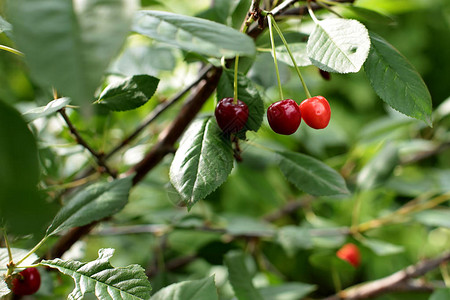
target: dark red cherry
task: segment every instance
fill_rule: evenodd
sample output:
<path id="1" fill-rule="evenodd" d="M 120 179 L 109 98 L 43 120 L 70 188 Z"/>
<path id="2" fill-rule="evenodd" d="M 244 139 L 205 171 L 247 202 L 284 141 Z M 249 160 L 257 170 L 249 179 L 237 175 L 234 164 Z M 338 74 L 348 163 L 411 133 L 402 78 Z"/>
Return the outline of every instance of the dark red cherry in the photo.
<path id="1" fill-rule="evenodd" d="M 17 295 L 30 295 L 36 293 L 39 289 L 41 283 L 41 279 L 39 271 L 35 268 L 28 268 L 15 275 L 11 283 L 13 293 Z"/>
<path id="2" fill-rule="evenodd" d="M 330 106 L 328 102 L 324 97 L 320 96 L 314 96 L 316 97 L 309 98 L 305 100 L 299 105 L 303 119 L 307 125 L 315 129 L 321 129 L 325 128 L 329 124 L 331 113 Z"/>
<path id="3" fill-rule="evenodd" d="M 273 131 L 279 134 L 288 135 L 293 134 L 298 128 L 301 122 L 301 113 L 299 107 L 295 101 L 291 99 L 287 99 L 280 101 L 276 102 L 270 105 L 267 111 L 267 116 L 269 124 Z"/>
<path id="4" fill-rule="evenodd" d="M 215 116 L 218 124 L 222 131 L 226 133 L 235 133 L 243 129 L 247 121 L 249 113 L 248 106 L 243 102 L 238 99 L 235 103 L 233 98 L 224 98 L 218 102 L 215 111 Z"/>

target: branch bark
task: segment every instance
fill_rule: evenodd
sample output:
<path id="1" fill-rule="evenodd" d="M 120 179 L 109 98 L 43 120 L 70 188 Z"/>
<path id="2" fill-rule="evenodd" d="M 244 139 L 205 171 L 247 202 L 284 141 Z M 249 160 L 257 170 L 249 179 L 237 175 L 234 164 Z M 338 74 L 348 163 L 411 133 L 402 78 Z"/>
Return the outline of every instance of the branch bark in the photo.
<path id="1" fill-rule="evenodd" d="M 418 285 L 412 279 L 423 275 L 430 271 L 439 267 L 443 263 L 450 261 L 450 251 L 436 258 L 422 261 L 414 265 L 411 265 L 391 275 L 377 280 L 351 287 L 340 292 L 335 295 L 326 298 L 323 300 L 342 300 L 367 299 L 387 292 L 407 290 L 414 290 L 414 287 L 418 288 Z M 431 288 L 429 285 L 427 289 Z"/>

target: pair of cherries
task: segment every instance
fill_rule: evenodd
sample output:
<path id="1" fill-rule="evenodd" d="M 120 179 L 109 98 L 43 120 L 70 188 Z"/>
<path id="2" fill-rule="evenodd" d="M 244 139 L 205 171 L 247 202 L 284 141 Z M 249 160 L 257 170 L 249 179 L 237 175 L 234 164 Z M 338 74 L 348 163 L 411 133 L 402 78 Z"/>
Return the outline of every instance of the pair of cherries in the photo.
<path id="1" fill-rule="evenodd" d="M 293 99 L 287 99 L 276 102 L 269 106 L 267 113 L 268 121 L 273 131 L 279 134 L 288 135 L 292 134 L 298 129 L 302 118 L 308 126 L 317 129 L 322 129 L 326 127 L 330 121 L 331 111 L 328 101 L 323 96 L 317 96 L 304 100 L 299 106 Z M 243 129 L 247 121 L 249 113 L 247 105 L 242 101 L 232 98 L 223 98 L 217 105 L 215 111 L 215 116 L 219 126 L 224 133 L 236 133 Z"/>
<path id="2" fill-rule="evenodd" d="M 328 101 L 322 96 L 315 96 L 302 101 L 299 106 L 293 99 L 287 99 L 276 102 L 269 106 L 267 113 L 268 121 L 273 131 L 279 134 L 288 135 L 292 134 L 297 131 L 302 119 L 303 119 L 308 126 L 315 129 L 323 129 L 329 124 L 331 113 L 330 107 Z"/>

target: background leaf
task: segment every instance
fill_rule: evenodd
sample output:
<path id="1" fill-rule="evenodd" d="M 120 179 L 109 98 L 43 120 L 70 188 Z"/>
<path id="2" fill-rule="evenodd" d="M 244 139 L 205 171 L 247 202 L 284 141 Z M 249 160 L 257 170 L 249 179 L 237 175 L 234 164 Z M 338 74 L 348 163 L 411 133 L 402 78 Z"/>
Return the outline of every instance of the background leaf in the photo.
<path id="1" fill-rule="evenodd" d="M 238 74 L 238 99 L 247 104 L 249 111 L 249 116 L 244 128 L 238 135 L 241 137 L 245 137 L 245 131 L 249 130 L 254 131 L 258 131 L 263 121 L 264 111 L 264 104 L 257 90 L 252 82 L 247 77 L 242 74 Z M 218 84 L 217 91 L 217 101 L 227 97 L 234 97 L 234 72 L 230 70 L 224 70 Z"/>
<path id="2" fill-rule="evenodd" d="M 405 248 L 402 246 L 395 245 L 387 242 L 375 239 L 365 239 L 361 241 L 361 243 L 370 249 L 376 254 L 380 256 L 384 256 L 391 255 L 404 252 Z"/>
<path id="3" fill-rule="evenodd" d="M 11 292 L 8 287 L 3 277 L 1 278 L 0 279 L 0 297 L 6 296 L 7 295 Z"/>
<path id="4" fill-rule="evenodd" d="M 288 180 L 294 184 L 298 188 L 311 195 L 324 196 L 336 195 L 349 193 L 345 181 L 340 174 L 330 167 L 318 160 L 309 156 L 295 152 L 285 151 L 276 151 L 280 159 L 280 169 Z"/>
<path id="5" fill-rule="evenodd" d="M 307 44 L 305 43 L 290 43 L 289 48 L 291 51 L 298 66 L 308 66 L 312 64 L 310 58 L 308 57 L 307 50 Z M 294 65 L 284 45 L 280 45 L 275 48 L 276 54 L 277 59 L 293 67 Z"/>
<path id="6" fill-rule="evenodd" d="M 315 28 L 308 39 L 307 46 L 308 55 L 312 63 L 321 69 L 330 72 L 345 73 L 358 72 L 366 59 L 370 49 L 370 41 L 367 29 L 359 22 L 355 20 L 343 19 L 326 19 L 317 23 Z"/>
<path id="7" fill-rule="evenodd" d="M 132 181 L 132 177 L 127 177 L 110 182 L 93 184 L 85 188 L 79 192 L 60 210 L 47 230 L 47 235 L 49 236 L 70 228 L 78 226 L 82 226 L 111 215 L 118 212 L 124 207 L 128 200 L 128 196 Z"/>
<path id="8" fill-rule="evenodd" d="M 381 185 L 389 179 L 398 163 L 399 163 L 398 148 L 392 144 L 388 143 L 381 149 L 382 150 L 364 166 L 359 173 L 357 179 L 357 184 L 363 189 L 371 189 Z"/>
<path id="9" fill-rule="evenodd" d="M 37 146 L 34 137 L 30 131 L 21 116 L 16 110 L 0 101 L 0 217 L 0 225 L 6 224 L 7 233 L 26 234 L 41 234 L 44 229 L 53 215 L 54 211 L 52 207 L 37 190 L 40 172 L 39 167 Z"/>
<path id="10" fill-rule="evenodd" d="M 246 35 L 232 28 L 222 24 L 199 18 L 158 11 L 151 11 L 150 10 L 137 12 L 134 22 L 133 30 L 138 33 L 142 34 L 159 41 L 181 48 L 181 49 L 219 58 L 223 56 L 228 57 L 232 57 L 236 55 L 242 55 L 253 56 L 256 52 L 254 44 L 252 39 Z"/>
<path id="11" fill-rule="evenodd" d="M 391 25 L 395 23 L 395 20 L 391 17 L 387 15 L 381 13 L 377 11 L 362 7 L 351 5 L 344 5 L 346 6 L 341 6 L 367 21 L 375 22 L 383 24 L 387 24 Z"/>
<path id="12" fill-rule="evenodd" d="M 75 282 L 75 287 L 68 299 L 83 299 L 84 294 L 91 293 L 96 295 L 98 299 L 125 300 L 149 299 L 150 295 L 151 287 L 144 270 L 140 265 L 132 265 L 122 268 L 115 268 L 108 262 L 114 253 L 114 249 L 100 249 L 98 259 L 87 263 L 82 263 L 77 261 L 56 259 L 54 260 L 42 260 L 41 265 L 57 269 L 64 274 L 71 276 Z"/>
<path id="13" fill-rule="evenodd" d="M 233 165 L 233 153 L 230 140 L 225 138 L 218 126 L 214 118 L 210 117 L 198 119 L 192 123 L 183 136 L 170 168 L 170 181 L 190 208 L 199 200 L 203 199 L 217 188 L 226 180 L 232 169 Z"/>
<path id="14" fill-rule="evenodd" d="M 12 30 L 12 25 L 8 22 L 5 20 L 0 16 L 0 33 L 4 32 L 7 33 L 11 32 Z"/>
<path id="15" fill-rule="evenodd" d="M 408 116 L 424 121 L 431 126 L 431 119 L 432 107 L 431 96 L 426 85 L 419 74 L 403 55 L 399 53 L 396 49 L 381 37 L 371 32 L 370 37 L 372 45 L 368 58 L 364 65 L 365 72 L 369 79 L 370 84 L 381 99 L 395 109 Z"/>
<path id="16" fill-rule="evenodd" d="M 162 289 L 152 296 L 150 300 L 167 300 L 165 299 L 178 300 L 192 299 L 201 300 L 219 300 L 215 285 L 213 276 L 205 279 L 185 281 L 173 284 L 166 287 Z"/>
<path id="17" fill-rule="evenodd" d="M 68 96 L 77 104 L 92 102 L 94 92 L 99 84 L 103 73 L 113 56 L 117 55 L 128 33 L 133 11 L 136 7 L 136 0 L 118 0 L 104 1 L 100 0 L 84 1 L 37 0 L 32 2 L 24 0 L 11 1 L 10 10 L 11 19 L 14 29 L 14 38 L 20 50 L 24 52 L 32 75 L 36 81 L 45 88 L 53 86 L 63 95 Z"/>
<path id="18" fill-rule="evenodd" d="M 309 249 L 313 247 L 313 241 L 308 229 L 296 226 L 289 225 L 282 227 L 278 230 L 276 238 L 277 242 L 281 245 L 289 256 L 294 257 L 298 249 Z"/>
<path id="19" fill-rule="evenodd" d="M 264 299 L 258 291 L 253 285 L 251 276 L 245 264 L 244 256 L 243 252 L 239 251 L 231 251 L 226 254 L 224 262 L 228 269 L 229 279 L 235 293 L 235 296 L 240 300 L 262 300 Z"/>
<path id="20" fill-rule="evenodd" d="M 8 253 L 7 248 L 0 248 L 0 275 L 4 273 L 6 273 L 6 265 L 10 262 Z M 19 261 L 28 254 L 29 251 L 24 249 L 15 248 L 11 248 L 12 255 L 14 263 Z M 24 266 L 29 266 L 35 263 L 39 258 L 35 253 L 33 253 L 26 259 L 20 264 Z"/>
<path id="21" fill-rule="evenodd" d="M 100 105 L 105 106 L 109 109 L 115 111 L 120 111 L 131 110 L 143 105 L 152 97 L 156 90 L 159 82 L 158 78 L 148 75 L 134 75 L 134 76 L 126 78 L 118 82 L 113 83 L 107 86 L 100 95 L 97 103 Z"/>
<path id="22" fill-rule="evenodd" d="M 280 285 L 264 287 L 259 289 L 259 291 L 263 297 L 264 300 L 295 300 L 302 299 L 317 288 L 313 285 L 299 282 L 289 282 Z"/>
<path id="23" fill-rule="evenodd" d="M 439 288 L 441 289 L 436 289 L 432 294 L 429 299 L 430 300 L 445 300 L 450 298 L 450 288 Z"/>
<path id="24" fill-rule="evenodd" d="M 51 101 L 45 106 L 37 107 L 26 112 L 22 114 L 22 115 L 28 123 L 29 122 L 36 120 L 36 119 L 44 117 L 56 112 L 71 102 L 70 98 L 64 97 L 62 98 L 56 99 Z"/>
<path id="25" fill-rule="evenodd" d="M 414 215 L 414 219 L 423 224 L 430 226 L 434 226 L 441 227 L 450 228 L 450 209 L 432 209 L 430 210 L 422 211 Z"/>

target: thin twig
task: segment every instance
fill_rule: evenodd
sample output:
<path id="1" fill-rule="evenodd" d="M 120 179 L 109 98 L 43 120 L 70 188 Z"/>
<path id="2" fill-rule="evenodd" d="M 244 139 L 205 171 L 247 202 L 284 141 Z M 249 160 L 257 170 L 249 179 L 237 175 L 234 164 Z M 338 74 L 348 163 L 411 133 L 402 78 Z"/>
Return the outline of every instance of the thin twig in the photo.
<path id="1" fill-rule="evenodd" d="M 63 108 L 59 110 L 60 115 L 62 116 L 69 129 L 71 133 L 74 137 L 77 143 L 82 146 L 89 152 L 90 152 L 95 159 L 98 165 L 99 166 L 105 170 L 103 171 L 107 173 L 110 175 L 114 178 L 118 177 L 117 176 L 116 172 L 112 171 L 106 164 L 104 160 L 104 156 L 93 149 L 81 136 L 78 131 L 72 123 L 67 115 L 65 111 L 65 108 Z"/>
<path id="2" fill-rule="evenodd" d="M 120 143 L 104 156 L 105 159 L 108 159 L 129 143 L 138 136 L 140 132 L 148 126 L 159 116 L 170 107 L 181 99 L 184 95 L 201 81 L 211 69 L 211 65 L 201 70 L 199 76 L 190 84 L 180 91 L 170 99 L 159 105 L 154 109 L 152 111 L 135 130 Z"/>
<path id="3" fill-rule="evenodd" d="M 401 270 L 386 277 L 373 281 L 357 285 L 346 289 L 332 296 L 326 298 L 323 300 L 361 299 L 365 299 L 396 290 L 401 290 L 406 287 L 413 288 L 414 286 L 414 281 L 411 281 L 412 278 L 416 278 L 423 275 L 432 270 L 437 268 L 442 264 L 450 261 L 450 251 L 436 258 L 422 261 L 421 261 L 414 265 L 411 265 Z"/>

